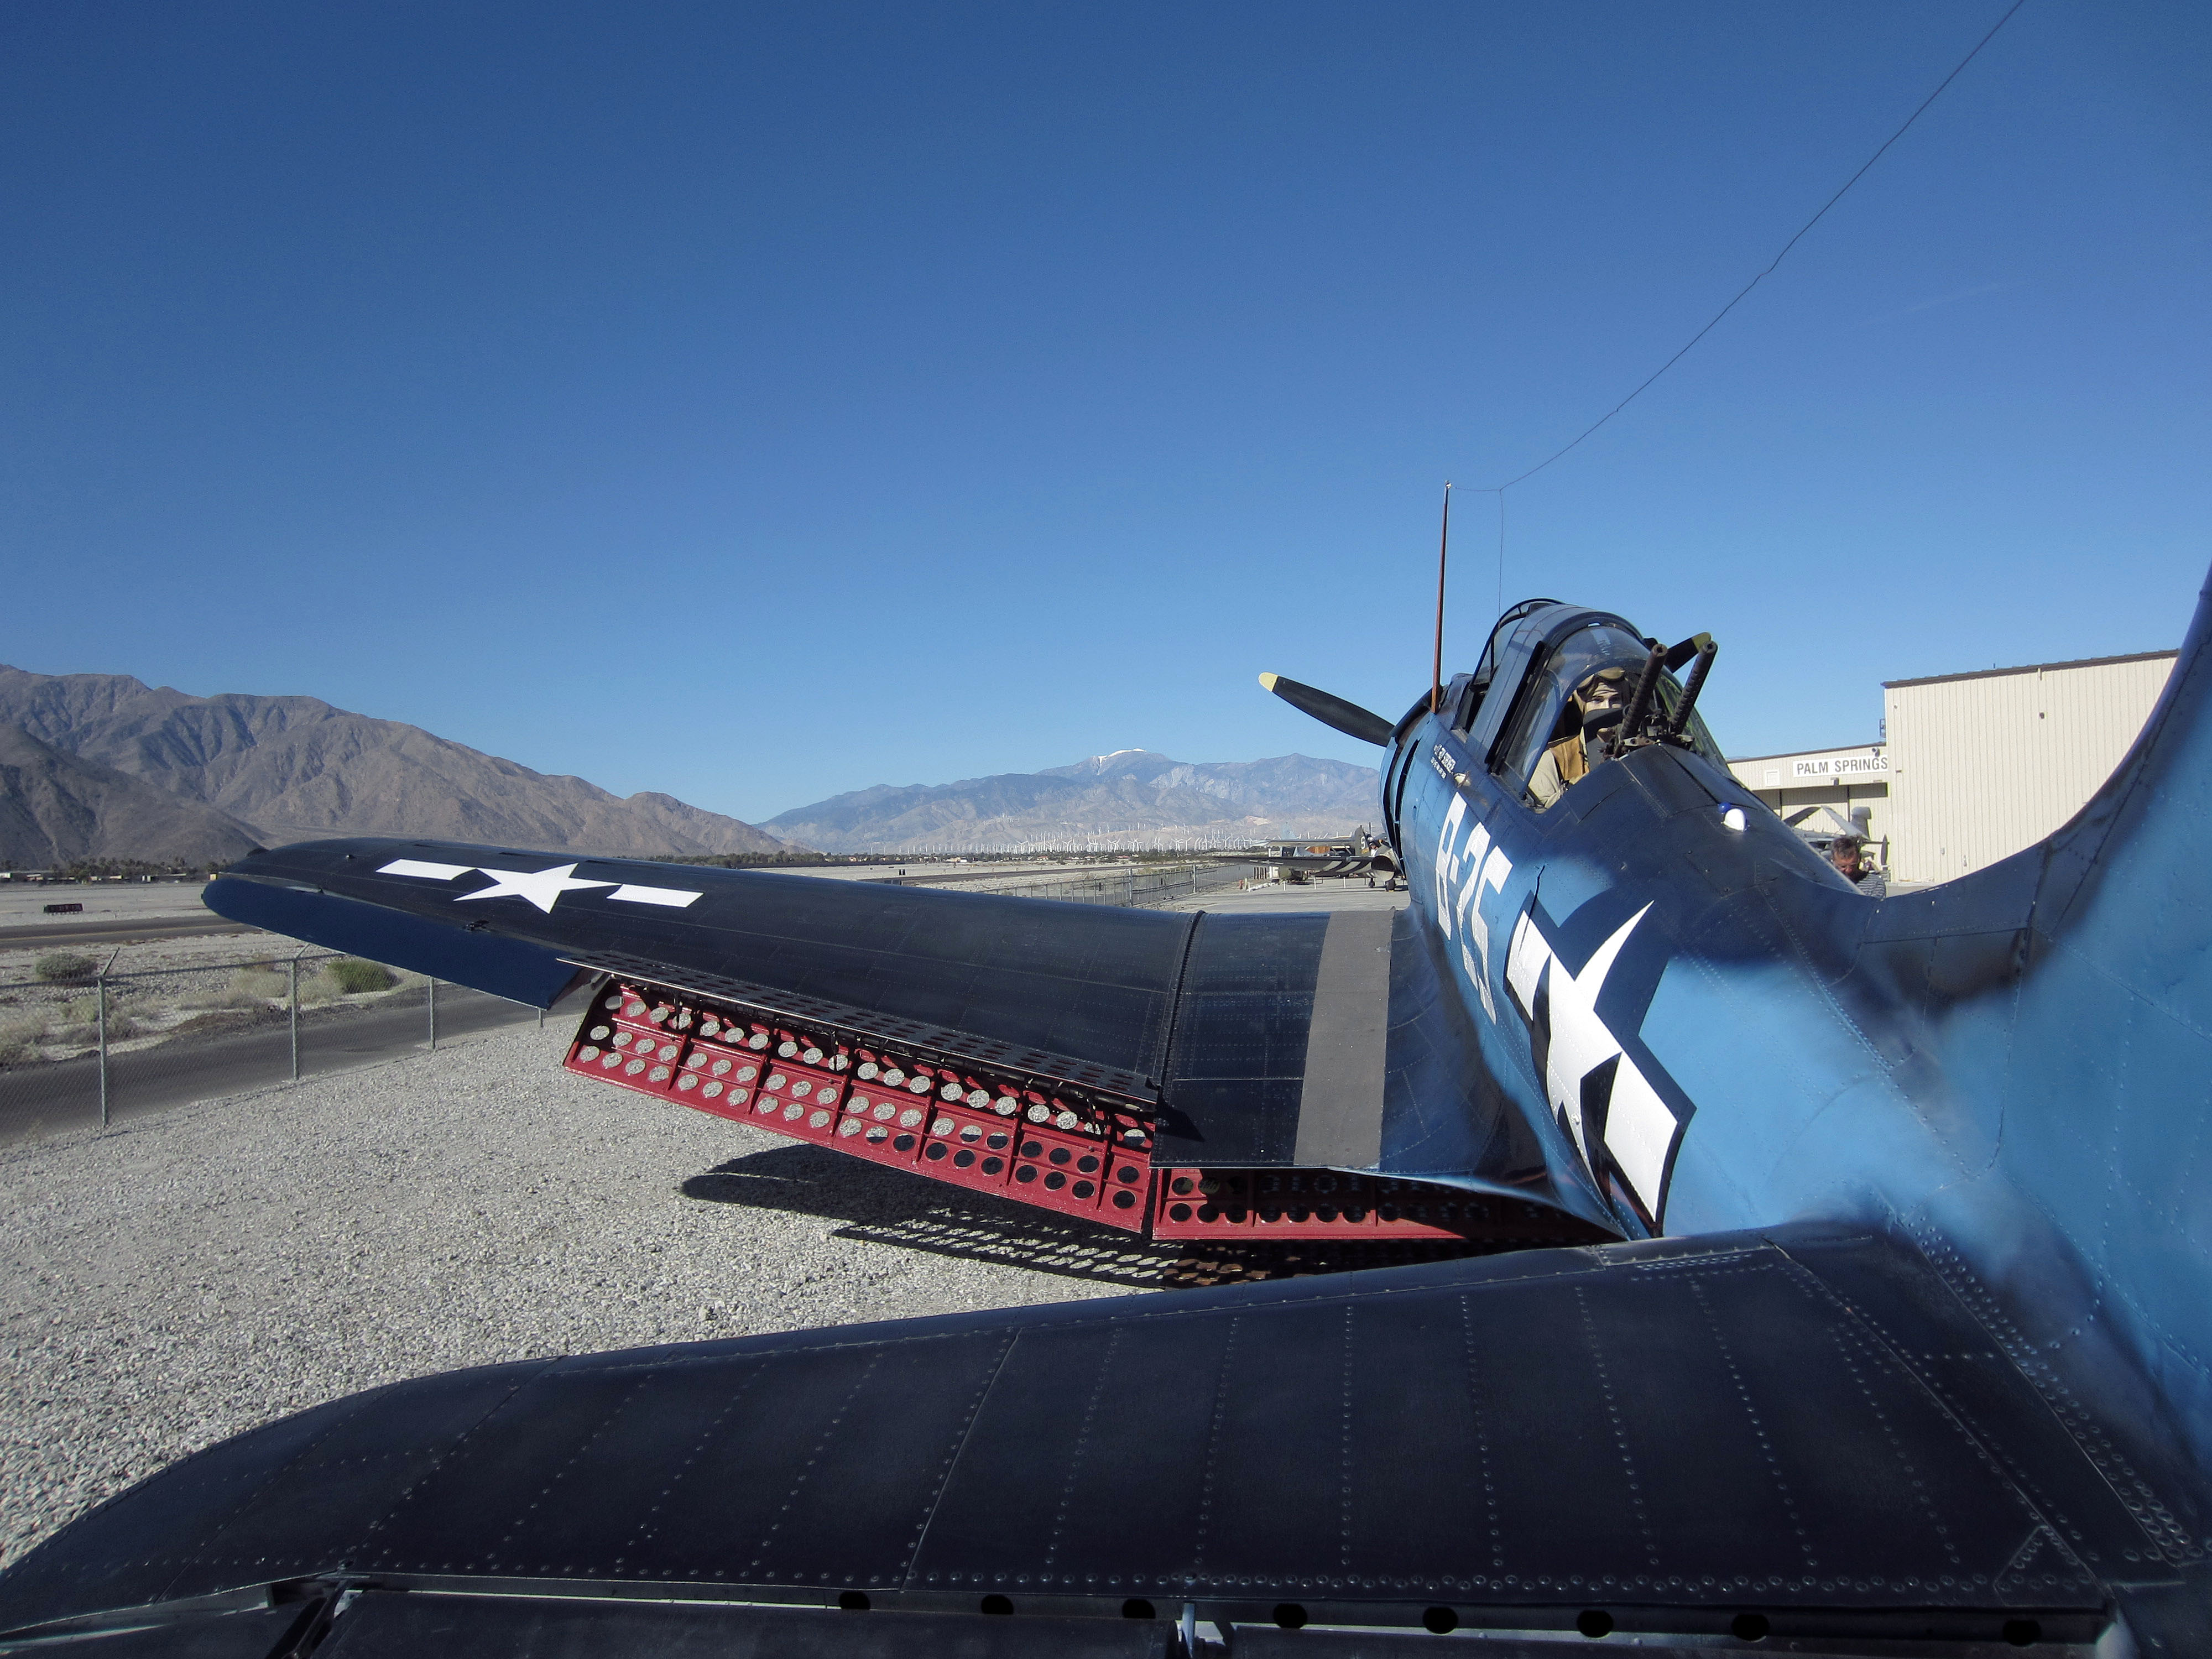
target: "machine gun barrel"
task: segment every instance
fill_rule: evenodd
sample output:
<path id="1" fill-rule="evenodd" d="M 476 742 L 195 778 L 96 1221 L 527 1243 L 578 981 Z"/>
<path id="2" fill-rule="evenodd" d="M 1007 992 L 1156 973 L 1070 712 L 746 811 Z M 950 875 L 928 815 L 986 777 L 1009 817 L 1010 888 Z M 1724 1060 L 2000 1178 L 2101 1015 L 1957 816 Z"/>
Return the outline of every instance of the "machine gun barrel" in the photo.
<path id="1" fill-rule="evenodd" d="M 1607 745 L 1608 755 L 1618 755 L 1638 740 L 1638 735 L 1651 706 L 1666 655 L 1665 647 L 1652 647 L 1626 708 Z"/>
<path id="2" fill-rule="evenodd" d="M 1680 700 L 1668 725 L 1667 737 L 1669 741 L 1680 742 L 1686 730 L 1696 701 L 1717 656 L 1717 644 L 1707 635 L 1698 652 Z"/>

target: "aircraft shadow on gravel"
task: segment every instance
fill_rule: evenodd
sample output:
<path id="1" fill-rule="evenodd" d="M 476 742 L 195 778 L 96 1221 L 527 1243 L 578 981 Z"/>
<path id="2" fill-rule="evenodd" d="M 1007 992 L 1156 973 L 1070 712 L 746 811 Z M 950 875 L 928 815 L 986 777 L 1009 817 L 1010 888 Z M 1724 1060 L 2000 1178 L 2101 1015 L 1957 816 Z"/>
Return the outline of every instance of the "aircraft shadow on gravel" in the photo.
<path id="1" fill-rule="evenodd" d="M 1292 1244 L 1174 1243 L 1133 1239 L 1127 1232 L 1052 1216 L 1019 1203 L 958 1193 L 924 1176 L 874 1166 L 822 1149 L 801 1145 L 749 1153 L 685 1180 L 681 1190 L 690 1200 L 802 1215 L 842 1223 L 831 1237 L 1136 1288 L 1174 1288 L 1282 1279 L 1489 1253 L 1480 1243 L 1370 1245 L 1334 1241 L 1307 1241 Z"/>

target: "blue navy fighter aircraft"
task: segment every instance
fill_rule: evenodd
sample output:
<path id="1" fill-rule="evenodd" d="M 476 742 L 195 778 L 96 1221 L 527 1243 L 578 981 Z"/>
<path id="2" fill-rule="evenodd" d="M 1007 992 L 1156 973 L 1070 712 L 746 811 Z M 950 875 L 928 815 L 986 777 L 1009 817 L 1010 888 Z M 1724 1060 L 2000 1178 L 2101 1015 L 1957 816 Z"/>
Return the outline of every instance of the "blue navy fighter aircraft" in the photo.
<path id="1" fill-rule="evenodd" d="M 2036 848 L 1941 888 L 1863 898 L 1729 774 L 1695 710 L 1712 642 L 1666 647 L 1609 612 L 1534 600 L 1502 618 L 1478 662 L 1395 723 L 1285 679 L 1273 690 L 1385 751 L 1381 814 L 1413 901 L 1397 914 L 1170 915 L 447 844 L 344 839 L 255 853 L 210 886 L 210 906 L 234 919 L 581 1016 L 565 1062 L 574 1072 L 888 1164 L 1162 1238 L 1455 1238 L 1526 1248 L 1367 1273 L 494 1366 L 344 1398 L 201 1452 L 71 1523 L 0 1577 L 0 1643 L 223 1659 L 644 1652 L 1393 1656 L 1456 1631 L 1524 1656 L 1585 1640 L 1704 1652 L 1765 1644 L 1799 1653 L 2212 1653 L 2212 1044 L 2207 853 L 2212 681 L 2203 605 L 2159 708 L 2119 772 L 2075 820 Z"/>

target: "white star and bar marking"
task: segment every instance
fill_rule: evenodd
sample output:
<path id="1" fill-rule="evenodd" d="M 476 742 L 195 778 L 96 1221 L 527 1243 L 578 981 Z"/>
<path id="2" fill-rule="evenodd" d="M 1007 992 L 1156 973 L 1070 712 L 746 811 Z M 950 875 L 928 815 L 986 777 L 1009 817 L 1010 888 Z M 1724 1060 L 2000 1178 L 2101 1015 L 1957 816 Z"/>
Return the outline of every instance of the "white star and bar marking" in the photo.
<path id="1" fill-rule="evenodd" d="M 609 896 L 611 901 L 647 903 L 679 908 L 687 907 L 702 895 L 696 891 L 636 884 L 623 884 Z"/>
<path id="2" fill-rule="evenodd" d="M 379 872 L 434 880 L 448 880 L 473 871 L 475 867 L 410 860 L 398 860 L 380 868 Z"/>
<path id="3" fill-rule="evenodd" d="M 1525 1015 L 1533 1015 L 1538 989 L 1548 971 L 1550 1025 L 1545 1061 L 1547 1099 L 1594 1171 L 1598 1164 L 1583 1110 L 1583 1083 L 1593 1072 L 1615 1058 L 1602 1139 L 1616 1165 L 1655 1215 L 1665 1182 L 1666 1164 L 1679 1126 L 1674 1117 L 1596 1012 L 1598 994 L 1627 939 L 1651 907 L 1648 904 L 1631 917 L 1594 951 L 1579 973 L 1570 970 L 1540 933 L 1531 914 L 1522 913 L 1509 950 L 1507 980 Z"/>
<path id="4" fill-rule="evenodd" d="M 573 890 L 612 888 L 609 900 L 684 908 L 703 895 L 697 890 L 574 878 L 575 862 L 534 872 L 520 872 L 402 859 L 381 866 L 378 872 L 443 882 L 477 870 L 495 878 L 492 885 L 456 896 L 456 902 L 512 896 L 522 898 L 549 915 L 563 893 Z"/>
<path id="5" fill-rule="evenodd" d="M 485 869 L 483 872 L 497 878 L 492 886 L 457 896 L 456 902 L 511 896 L 520 896 L 549 915 L 563 891 L 614 887 L 613 882 L 575 879 L 573 875 L 577 864 L 572 863 L 532 872 L 510 872 Z"/>

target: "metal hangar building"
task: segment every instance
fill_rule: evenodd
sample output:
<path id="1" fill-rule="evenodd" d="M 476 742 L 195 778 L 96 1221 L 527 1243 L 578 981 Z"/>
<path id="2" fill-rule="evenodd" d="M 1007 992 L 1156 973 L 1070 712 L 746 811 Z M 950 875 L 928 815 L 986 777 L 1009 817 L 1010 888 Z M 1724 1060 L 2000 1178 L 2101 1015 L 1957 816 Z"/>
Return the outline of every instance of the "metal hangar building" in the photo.
<path id="1" fill-rule="evenodd" d="M 2168 650 L 1885 682 L 1883 742 L 1730 760 L 1736 780 L 1805 831 L 1825 835 L 1855 827 L 1866 836 L 1893 881 L 1913 885 L 1945 881 L 1985 866 L 2042 839 L 2069 819 L 2110 776 L 2136 738 L 2172 671 L 2178 653 Z"/>

